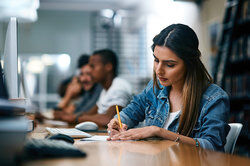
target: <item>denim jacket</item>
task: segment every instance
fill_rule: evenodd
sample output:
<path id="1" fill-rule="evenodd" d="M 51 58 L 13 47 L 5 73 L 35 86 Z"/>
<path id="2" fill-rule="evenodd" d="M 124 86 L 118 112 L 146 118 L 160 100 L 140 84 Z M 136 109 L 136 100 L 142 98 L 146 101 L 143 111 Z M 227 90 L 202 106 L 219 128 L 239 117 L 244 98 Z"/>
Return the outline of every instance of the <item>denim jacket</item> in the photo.
<path id="1" fill-rule="evenodd" d="M 203 94 L 202 97 L 200 107 L 200 114 L 195 126 L 190 136 L 190 137 L 195 138 L 199 141 L 201 147 L 204 148 L 214 150 L 224 151 L 224 146 L 226 142 L 226 137 L 230 128 L 227 122 L 229 114 L 229 99 L 227 93 L 218 86 L 212 83 Z M 170 105 L 168 95 L 170 87 L 162 87 L 163 89 L 154 88 L 155 94 L 153 91 L 153 83 L 152 79 L 142 93 L 134 97 L 130 104 L 125 108 L 124 108 L 120 114 L 122 122 L 128 125 L 129 129 L 135 126 L 140 122 L 145 120 L 146 126 L 157 126 L 163 128 L 166 120 L 169 114 Z M 180 112 L 173 121 L 167 129 L 173 132 L 177 132 L 181 110 Z"/>

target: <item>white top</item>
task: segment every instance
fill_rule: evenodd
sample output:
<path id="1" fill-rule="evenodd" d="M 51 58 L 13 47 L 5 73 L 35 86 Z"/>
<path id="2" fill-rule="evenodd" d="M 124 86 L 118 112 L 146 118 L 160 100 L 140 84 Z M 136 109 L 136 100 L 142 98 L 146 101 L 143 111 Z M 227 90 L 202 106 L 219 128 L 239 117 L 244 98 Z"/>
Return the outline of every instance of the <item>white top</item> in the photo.
<path id="1" fill-rule="evenodd" d="M 125 80 L 117 77 L 113 80 L 112 84 L 108 90 L 103 89 L 97 102 L 98 112 L 100 114 L 105 114 L 109 107 L 116 105 L 123 107 L 126 107 L 127 105 L 130 101 L 132 94 L 132 89 L 131 85 Z"/>
<path id="2" fill-rule="evenodd" d="M 179 113 L 181 111 L 178 111 L 174 112 L 170 112 L 169 115 L 170 116 L 168 116 L 163 128 L 168 129 L 169 125 L 172 123 L 175 118 Z"/>

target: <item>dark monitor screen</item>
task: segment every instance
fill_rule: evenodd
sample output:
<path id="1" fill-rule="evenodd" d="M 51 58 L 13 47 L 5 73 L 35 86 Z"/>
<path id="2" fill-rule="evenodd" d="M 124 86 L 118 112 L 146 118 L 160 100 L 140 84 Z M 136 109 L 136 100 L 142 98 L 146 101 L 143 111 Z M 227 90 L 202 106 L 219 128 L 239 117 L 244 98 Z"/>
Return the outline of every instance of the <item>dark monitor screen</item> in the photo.
<path id="1" fill-rule="evenodd" d="M 0 117 L 7 116 L 19 115 L 23 115 L 23 112 L 24 114 L 26 108 L 23 106 L 13 103 L 9 102 L 9 96 L 8 91 L 6 87 L 6 83 L 1 63 L 0 64 Z"/>
<path id="2" fill-rule="evenodd" d="M 0 65 L 0 98 L 4 99 L 8 99 L 9 97 L 6 86 L 6 83 L 2 67 L 1 62 Z"/>

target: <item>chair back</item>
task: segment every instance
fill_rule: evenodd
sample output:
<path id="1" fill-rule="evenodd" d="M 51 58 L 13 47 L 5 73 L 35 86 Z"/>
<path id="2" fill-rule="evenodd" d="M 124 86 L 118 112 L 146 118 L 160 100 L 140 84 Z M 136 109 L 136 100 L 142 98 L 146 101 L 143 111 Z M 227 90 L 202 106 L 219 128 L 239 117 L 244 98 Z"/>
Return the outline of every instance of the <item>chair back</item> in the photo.
<path id="1" fill-rule="evenodd" d="M 233 154 L 235 146 L 237 140 L 243 125 L 240 123 L 230 123 L 229 125 L 231 129 L 230 130 L 226 138 L 226 143 L 224 147 L 224 149 L 226 153 L 230 153 Z"/>

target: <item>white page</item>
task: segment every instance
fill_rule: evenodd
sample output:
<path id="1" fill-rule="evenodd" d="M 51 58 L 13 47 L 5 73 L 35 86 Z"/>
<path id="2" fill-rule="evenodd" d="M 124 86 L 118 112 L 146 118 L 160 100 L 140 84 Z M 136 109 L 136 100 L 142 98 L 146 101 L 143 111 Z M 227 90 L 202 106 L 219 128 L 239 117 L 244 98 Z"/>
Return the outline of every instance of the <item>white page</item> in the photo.
<path id="1" fill-rule="evenodd" d="M 95 135 L 89 138 L 84 138 L 79 141 L 107 141 L 107 138 L 109 138 L 109 136 L 105 136 Z"/>

